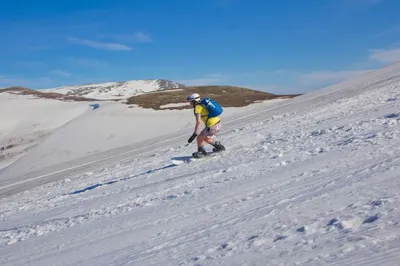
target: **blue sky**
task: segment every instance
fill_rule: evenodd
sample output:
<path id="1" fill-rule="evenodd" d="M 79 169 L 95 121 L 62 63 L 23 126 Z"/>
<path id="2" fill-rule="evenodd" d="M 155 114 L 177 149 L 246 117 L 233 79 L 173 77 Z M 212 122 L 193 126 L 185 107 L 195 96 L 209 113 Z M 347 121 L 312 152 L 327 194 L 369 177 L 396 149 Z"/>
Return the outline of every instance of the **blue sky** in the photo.
<path id="1" fill-rule="evenodd" d="M 0 2 L 0 33 L 2 37 L 0 44 L 0 88 L 15 85 L 25 86 L 36 89 L 76 84 L 139 79 L 169 79 L 189 85 L 202 85 L 213 84 L 242 86 L 277 93 L 290 93 L 307 92 L 400 60 L 400 1 L 396 0 L 229 0 L 204 0 L 200 1 L 170 0 L 123 1 L 119 0 L 75 1 L 29 1 L 15 0 Z"/>

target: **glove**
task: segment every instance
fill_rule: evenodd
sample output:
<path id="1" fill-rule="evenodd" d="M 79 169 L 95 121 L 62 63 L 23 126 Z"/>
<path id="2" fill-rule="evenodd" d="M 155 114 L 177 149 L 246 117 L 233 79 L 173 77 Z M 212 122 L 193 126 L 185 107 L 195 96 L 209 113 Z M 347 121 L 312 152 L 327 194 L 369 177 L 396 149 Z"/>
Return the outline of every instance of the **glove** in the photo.
<path id="1" fill-rule="evenodd" d="M 194 133 L 193 133 L 191 137 L 188 139 L 188 143 L 190 143 L 196 138 L 198 134 Z"/>

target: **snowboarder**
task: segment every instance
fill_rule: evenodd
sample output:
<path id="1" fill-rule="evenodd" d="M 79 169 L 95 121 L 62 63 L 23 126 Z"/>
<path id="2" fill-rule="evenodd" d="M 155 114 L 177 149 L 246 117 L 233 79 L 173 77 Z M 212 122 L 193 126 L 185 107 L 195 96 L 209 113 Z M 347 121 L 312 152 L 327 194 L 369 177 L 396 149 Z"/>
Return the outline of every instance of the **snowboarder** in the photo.
<path id="1" fill-rule="evenodd" d="M 219 152 L 225 150 L 225 148 L 219 141 L 215 141 L 216 135 L 221 129 L 221 120 L 218 114 L 222 113 L 222 109 L 217 103 L 210 99 L 206 98 L 201 101 L 200 96 L 197 92 L 187 97 L 187 98 L 194 110 L 196 121 L 194 132 L 190 138 L 188 139 L 188 143 L 191 143 L 197 136 L 197 141 L 198 151 L 193 153 L 193 157 L 198 158 L 206 155 L 207 153 L 204 147 L 207 143 L 213 146 L 213 152 Z M 211 106 L 215 107 L 217 104 L 218 110 L 216 114 L 211 116 L 210 111 L 206 106 L 204 100 L 208 103 L 212 102 Z M 205 125 L 205 128 L 199 133 L 201 124 L 202 121 Z"/>

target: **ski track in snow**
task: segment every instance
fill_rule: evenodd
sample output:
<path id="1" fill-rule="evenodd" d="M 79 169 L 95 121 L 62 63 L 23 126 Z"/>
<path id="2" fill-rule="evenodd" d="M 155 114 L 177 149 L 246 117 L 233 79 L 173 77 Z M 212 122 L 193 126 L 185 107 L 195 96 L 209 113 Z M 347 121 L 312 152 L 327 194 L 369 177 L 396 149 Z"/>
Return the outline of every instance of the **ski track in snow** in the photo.
<path id="1" fill-rule="evenodd" d="M 1 256 L 6 265 L 57 265 L 58 261 L 64 265 L 118 265 L 132 263 L 140 265 L 154 264 L 161 265 L 300 265 L 330 264 L 341 265 L 391 265 L 400 258 L 400 193 L 400 116 L 399 85 L 395 84 L 368 91 L 305 111 L 299 110 L 265 117 L 263 121 L 251 121 L 248 125 L 226 132 L 221 137 L 228 148 L 222 155 L 175 166 L 171 166 L 171 157 L 190 155 L 194 146 L 159 151 L 150 156 L 135 158 L 131 161 L 121 161 L 116 166 L 76 175 L 0 200 L 0 244 L 3 251 Z M 24 248 L 26 256 L 15 256 L 16 251 Z"/>

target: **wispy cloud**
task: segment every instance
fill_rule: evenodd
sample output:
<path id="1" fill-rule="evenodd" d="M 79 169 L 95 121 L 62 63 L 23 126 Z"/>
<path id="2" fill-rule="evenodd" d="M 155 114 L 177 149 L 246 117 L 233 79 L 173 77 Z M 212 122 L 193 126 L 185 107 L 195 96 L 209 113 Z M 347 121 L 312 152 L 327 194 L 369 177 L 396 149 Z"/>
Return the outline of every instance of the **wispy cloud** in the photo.
<path id="1" fill-rule="evenodd" d="M 355 4 L 369 6 L 374 6 L 378 5 L 382 3 L 387 0 L 341 0 L 344 2 L 342 3 L 351 4 Z"/>
<path id="2" fill-rule="evenodd" d="M 183 84 L 189 86 L 218 85 L 226 84 L 245 87 L 258 90 L 266 91 L 274 93 L 303 93 L 311 89 L 314 89 L 318 87 L 323 87 L 368 73 L 374 69 L 339 70 L 325 70 L 307 71 L 309 72 L 286 69 L 276 69 L 278 70 L 266 71 L 244 72 L 242 74 L 238 73 L 227 76 L 222 74 L 211 74 L 201 78 L 179 80 L 177 81 Z M 285 82 L 279 82 L 279 80 L 285 80 Z"/>
<path id="3" fill-rule="evenodd" d="M 369 56 L 369 60 L 377 61 L 381 63 L 393 63 L 399 61 L 400 61 L 400 48 L 396 48 L 392 49 L 388 49 L 374 50 L 371 51 Z"/>
<path id="4" fill-rule="evenodd" d="M 237 86 L 255 90 L 261 91 L 269 93 L 278 94 L 285 94 L 300 93 L 304 93 L 301 91 L 295 91 L 297 90 L 293 87 L 291 87 L 269 84 L 251 84 L 244 83 L 246 84 L 239 84 L 235 86 Z"/>
<path id="5" fill-rule="evenodd" d="M 215 5 L 219 7 L 225 7 L 233 4 L 239 1 L 240 0 L 212 0 L 214 5 Z"/>
<path id="6" fill-rule="evenodd" d="M 214 85 L 221 80 L 214 78 L 199 78 L 197 79 L 191 79 L 179 80 L 176 82 L 183 84 L 187 86 L 199 86 L 210 85 Z"/>
<path id="7" fill-rule="evenodd" d="M 373 8 L 385 2 L 387 0 L 338 0 L 334 1 L 328 1 L 327 7 L 332 10 L 335 10 L 336 15 L 349 15 L 359 11 L 362 10 Z"/>
<path id="8" fill-rule="evenodd" d="M 152 42 L 152 40 L 151 36 L 145 33 L 141 32 L 135 32 L 137 33 L 133 34 L 132 39 L 133 41 L 142 42 Z"/>
<path id="9" fill-rule="evenodd" d="M 14 86 L 20 86 L 32 88 L 38 87 L 49 86 L 53 86 L 54 82 L 51 78 L 47 77 L 38 78 L 32 79 L 27 79 L 18 77 L 8 76 L 0 76 L 0 88 L 4 88 Z"/>
<path id="10" fill-rule="evenodd" d="M 258 77 L 262 76 L 266 77 L 270 80 L 276 80 L 277 78 L 286 80 L 290 80 L 292 84 L 306 88 L 306 89 L 327 86 L 349 79 L 360 76 L 377 69 L 383 65 L 398 62 L 400 62 L 400 43 L 396 43 L 389 46 L 391 48 L 370 50 L 368 55 L 364 61 L 356 62 L 344 69 L 334 70 L 321 70 L 307 71 L 284 69 L 269 71 L 257 71 L 252 77 Z M 246 74 L 247 76 L 251 76 L 250 74 Z"/>
<path id="11" fill-rule="evenodd" d="M 42 51 L 49 50 L 53 49 L 53 47 L 49 45 L 34 45 L 36 46 L 32 46 L 27 49 L 30 49 L 32 51 Z"/>
<path id="12" fill-rule="evenodd" d="M 45 63 L 40 61 L 18 61 L 13 63 L 16 64 L 14 65 L 25 67 L 36 67 L 45 65 Z"/>
<path id="13" fill-rule="evenodd" d="M 217 73 L 213 73 L 215 74 L 211 74 L 207 75 L 207 77 L 215 79 L 222 80 L 227 79 L 227 76 L 223 74 Z"/>
<path id="14" fill-rule="evenodd" d="M 306 73 L 296 73 L 297 79 L 301 84 L 310 85 L 325 84 L 338 82 L 355 77 L 365 74 L 371 71 L 371 69 L 367 69 L 365 70 L 330 70 L 314 71 Z"/>
<path id="15" fill-rule="evenodd" d="M 310 90 L 327 86 L 352 78 L 365 74 L 373 70 L 372 68 L 370 69 L 361 69 L 339 70 L 325 70 L 303 71 L 287 69 L 281 69 L 269 71 L 258 71 L 251 75 L 246 72 L 246 77 L 252 80 L 258 80 L 259 84 L 263 84 L 259 81 L 265 80 L 269 82 L 264 86 L 257 85 L 258 87 L 268 89 L 272 92 L 285 93 L 303 93 Z"/>
<path id="16" fill-rule="evenodd" d="M 221 74 L 209 74 L 211 75 L 206 75 L 206 76 L 202 78 L 188 79 L 178 80 L 179 83 L 189 86 L 197 86 L 212 85 L 216 85 L 222 81 L 227 79 L 227 77 Z"/>
<path id="17" fill-rule="evenodd" d="M 258 77 L 262 76 L 266 77 L 271 80 L 282 79 L 291 80 L 297 84 L 302 85 L 321 85 L 328 84 L 341 81 L 361 75 L 362 75 L 374 69 L 367 69 L 345 70 L 326 70 L 302 71 L 286 69 L 276 69 L 278 70 L 266 71 L 262 71 L 254 72 L 253 77 Z M 250 73 L 246 73 L 246 76 L 250 76 Z"/>
<path id="18" fill-rule="evenodd" d="M 93 67 L 102 66 L 106 66 L 109 64 L 106 62 L 101 60 L 90 58 L 83 58 L 70 57 L 66 58 L 67 63 L 69 63 L 77 65 L 88 66 Z"/>
<path id="19" fill-rule="evenodd" d="M 7 76 L 0 76 L 0 88 L 4 88 L 12 86 L 24 86 L 28 81 L 25 79 L 18 78 Z"/>
<path id="20" fill-rule="evenodd" d="M 366 2 L 370 5 L 377 5 L 382 3 L 386 0 L 365 0 L 365 2 Z"/>
<path id="21" fill-rule="evenodd" d="M 96 41 L 85 39 L 78 38 L 74 37 L 68 37 L 67 40 L 72 43 L 80 45 L 87 46 L 98 49 L 102 49 L 116 51 L 127 51 L 132 50 L 132 48 L 128 46 L 122 44 L 116 43 L 112 43 Z"/>
<path id="22" fill-rule="evenodd" d="M 10 86 L 14 86 L 12 85 L 14 82 L 14 80 L 6 76 L 0 76 L 0 88 L 5 88 Z"/>
<path id="23" fill-rule="evenodd" d="M 58 76 L 66 77 L 70 77 L 72 74 L 68 72 L 61 70 L 52 70 L 54 71 L 50 71 L 50 74 Z"/>
<path id="24" fill-rule="evenodd" d="M 369 36 L 372 38 L 381 38 L 396 35 L 399 33 L 400 33 L 400 25 L 392 25 L 392 26 L 378 32 L 373 33 Z"/>
<path id="25" fill-rule="evenodd" d="M 400 32 L 400 25 L 395 25 L 391 27 L 382 32 L 382 35 L 391 35 L 396 34 Z"/>
<path id="26" fill-rule="evenodd" d="M 140 31 L 132 34 L 106 34 L 101 36 L 107 38 L 108 38 L 119 41 L 130 42 L 139 42 L 148 43 L 153 41 L 152 37 L 148 34 Z"/>

